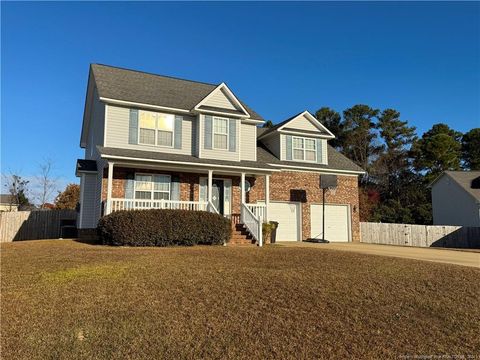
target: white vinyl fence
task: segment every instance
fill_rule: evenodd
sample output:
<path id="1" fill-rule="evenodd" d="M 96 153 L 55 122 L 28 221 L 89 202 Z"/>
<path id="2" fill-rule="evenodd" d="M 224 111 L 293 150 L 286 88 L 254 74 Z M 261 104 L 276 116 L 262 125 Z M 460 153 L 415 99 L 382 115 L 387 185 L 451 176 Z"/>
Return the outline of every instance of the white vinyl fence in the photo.
<path id="1" fill-rule="evenodd" d="M 366 243 L 395 245 L 425 247 L 440 247 L 463 248 L 480 248 L 480 227 L 445 226 L 437 225 L 423 225 L 403 224 L 360 222 L 361 232 L 361 242 Z"/>

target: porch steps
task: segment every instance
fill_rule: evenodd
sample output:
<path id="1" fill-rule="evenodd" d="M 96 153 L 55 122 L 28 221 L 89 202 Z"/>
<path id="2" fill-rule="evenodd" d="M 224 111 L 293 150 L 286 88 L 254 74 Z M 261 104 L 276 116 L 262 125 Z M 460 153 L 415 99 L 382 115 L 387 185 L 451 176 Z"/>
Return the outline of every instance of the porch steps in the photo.
<path id="1" fill-rule="evenodd" d="M 255 240 L 252 237 L 246 230 L 243 224 L 235 224 L 232 228 L 232 235 L 230 240 L 229 245 L 250 245 L 255 244 Z"/>

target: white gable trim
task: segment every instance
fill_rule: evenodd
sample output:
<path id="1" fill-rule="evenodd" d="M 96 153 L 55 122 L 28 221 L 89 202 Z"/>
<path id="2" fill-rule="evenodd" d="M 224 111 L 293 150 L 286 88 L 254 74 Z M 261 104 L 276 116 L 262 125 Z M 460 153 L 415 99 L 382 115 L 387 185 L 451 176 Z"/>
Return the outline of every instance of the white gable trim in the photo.
<path id="1" fill-rule="evenodd" d="M 293 118 L 289 121 L 281 126 L 276 130 L 281 132 L 288 124 L 297 119 L 303 116 L 304 116 L 314 124 L 319 130 L 324 131 L 328 134 L 323 137 L 330 138 L 335 138 L 334 134 L 332 133 L 311 114 L 307 111 L 305 111 Z M 301 132 L 301 130 L 298 131 Z"/>
<path id="2" fill-rule="evenodd" d="M 90 68 L 85 98 L 84 111 L 83 117 L 81 134 L 80 141 L 80 148 L 86 148 L 87 144 L 88 134 L 90 126 L 90 121 L 92 108 L 95 85 L 94 80 L 92 80 L 93 76 Z"/>
<path id="3" fill-rule="evenodd" d="M 245 116 L 249 117 L 250 115 L 235 96 L 225 83 L 222 83 L 219 85 L 214 89 L 194 107 L 194 110 L 201 111 L 206 111 L 198 108 L 201 106 L 206 104 L 204 103 L 207 102 L 209 98 L 210 98 L 217 92 L 223 90 L 225 90 L 232 101 L 244 112 Z"/>
<path id="4" fill-rule="evenodd" d="M 330 139 L 333 138 L 329 135 L 321 134 L 315 134 L 303 132 L 300 131 L 302 130 L 297 131 L 285 130 L 280 130 L 282 131 L 278 131 L 282 134 L 287 134 L 297 136 L 307 137 L 314 138 L 326 139 Z M 265 137 L 268 137 L 268 133 L 267 136 Z"/>
<path id="5" fill-rule="evenodd" d="M 241 122 L 247 124 L 253 124 L 257 125 L 259 124 L 263 124 L 264 122 L 263 120 L 247 119 L 242 119 Z"/>
<path id="6" fill-rule="evenodd" d="M 204 113 L 209 114 L 220 115 L 218 114 L 231 118 L 239 118 L 246 119 L 250 116 L 247 115 L 235 114 L 225 112 L 208 110 L 202 109 L 198 109 L 191 112 L 200 113 Z"/>
<path id="7" fill-rule="evenodd" d="M 101 97 L 99 99 L 104 102 L 110 104 L 117 105 L 132 106 L 141 108 L 157 110 L 161 110 L 175 112 L 190 114 L 190 110 L 161 106 L 148 104 L 128 101 L 115 99 L 111 98 Z"/>

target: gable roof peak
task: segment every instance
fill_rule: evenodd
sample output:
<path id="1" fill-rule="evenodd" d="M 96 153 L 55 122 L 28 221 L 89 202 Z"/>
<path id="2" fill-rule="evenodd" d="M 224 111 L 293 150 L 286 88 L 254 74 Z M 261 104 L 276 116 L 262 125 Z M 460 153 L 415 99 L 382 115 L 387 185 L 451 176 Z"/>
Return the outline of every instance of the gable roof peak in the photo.
<path id="1" fill-rule="evenodd" d="M 259 136 L 259 138 L 267 136 L 275 131 L 281 131 L 283 127 L 284 127 L 290 122 L 302 116 L 306 117 L 322 132 L 326 135 L 327 138 L 334 138 L 335 136 L 331 131 L 324 126 L 318 119 L 307 110 L 304 110 L 294 115 L 270 128 Z"/>

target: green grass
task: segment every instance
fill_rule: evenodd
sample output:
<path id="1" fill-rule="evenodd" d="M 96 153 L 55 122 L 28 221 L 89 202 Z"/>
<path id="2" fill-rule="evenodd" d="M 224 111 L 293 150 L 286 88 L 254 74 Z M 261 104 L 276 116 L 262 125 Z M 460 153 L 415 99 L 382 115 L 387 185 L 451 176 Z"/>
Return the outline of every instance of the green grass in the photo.
<path id="1" fill-rule="evenodd" d="M 133 359 L 192 358 L 235 359 L 298 358 L 398 358 L 402 355 L 480 355 L 480 269 L 311 248 L 263 247 L 117 248 L 91 245 L 70 241 L 34 241 L 1 245 L 1 359 L 37 359 L 128 358 Z"/>

